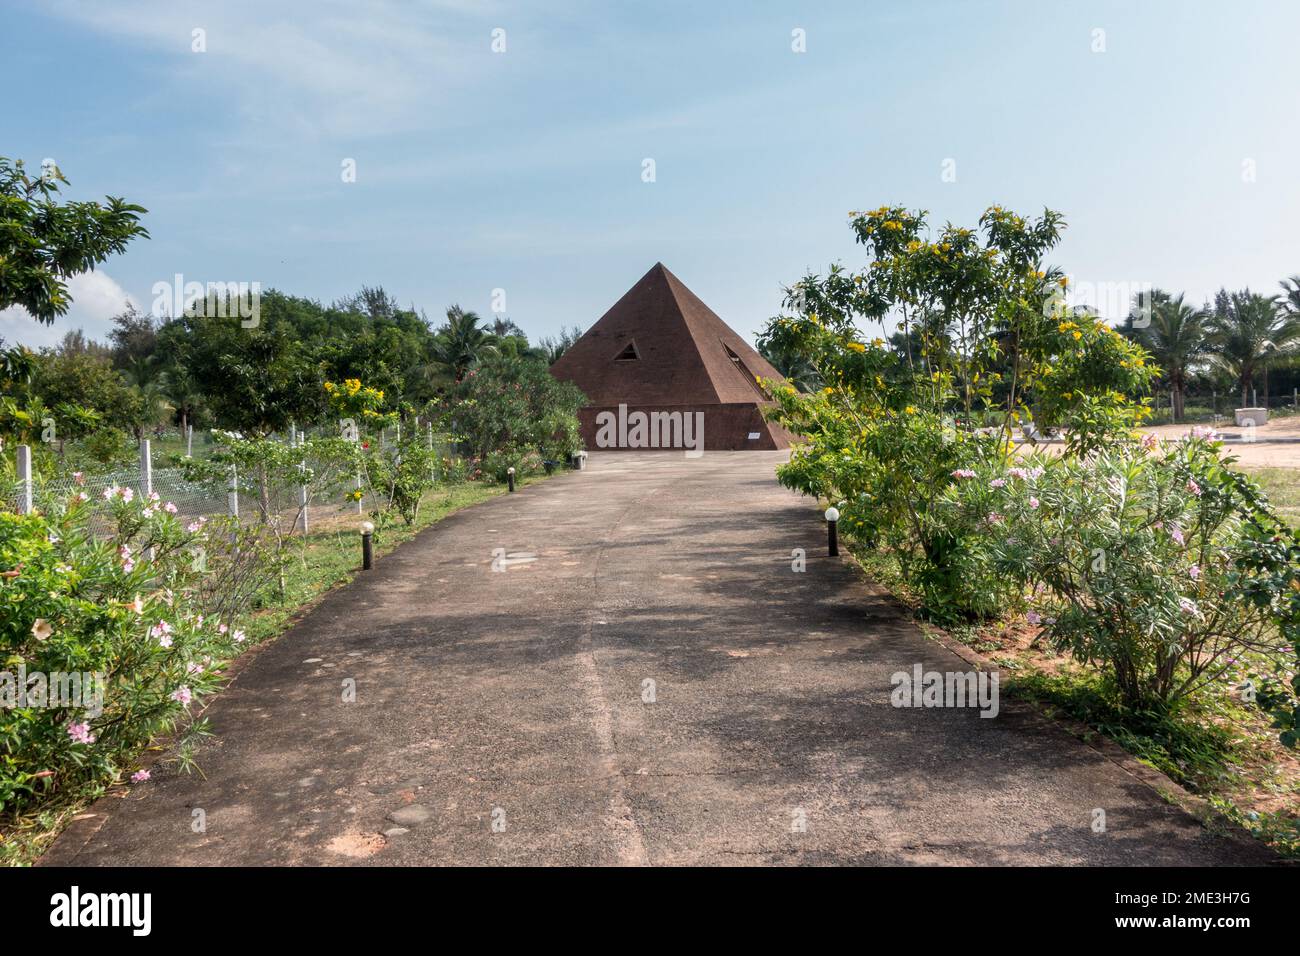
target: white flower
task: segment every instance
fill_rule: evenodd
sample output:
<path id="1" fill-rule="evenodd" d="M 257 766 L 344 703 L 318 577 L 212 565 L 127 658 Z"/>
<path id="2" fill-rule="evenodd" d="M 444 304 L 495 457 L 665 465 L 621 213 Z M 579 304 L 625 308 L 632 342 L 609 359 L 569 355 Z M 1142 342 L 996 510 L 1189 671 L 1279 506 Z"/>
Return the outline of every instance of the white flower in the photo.
<path id="1" fill-rule="evenodd" d="M 48 639 L 53 633 L 53 628 L 47 620 L 43 618 L 37 618 L 33 624 L 31 631 L 32 635 L 38 640 L 43 641 Z"/>

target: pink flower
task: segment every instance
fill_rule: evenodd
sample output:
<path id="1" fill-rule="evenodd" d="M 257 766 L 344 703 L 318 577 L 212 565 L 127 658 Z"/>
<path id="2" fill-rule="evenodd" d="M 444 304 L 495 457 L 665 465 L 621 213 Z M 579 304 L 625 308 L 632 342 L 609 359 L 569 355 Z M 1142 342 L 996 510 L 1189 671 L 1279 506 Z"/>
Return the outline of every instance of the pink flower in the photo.
<path id="1" fill-rule="evenodd" d="M 134 497 L 134 491 L 129 487 L 123 487 L 118 489 L 117 493 L 123 501 L 128 503 L 132 501 Z"/>
<path id="2" fill-rule="evenodd" d="M 990 482 L 990 488 L 1003 488 L 1006 484 L 1006 480 L 1001 478 L 997 478 Z"/>
<path id="3" fill-rule="evenodd" d="M 102 496 L 105 500 L 109 500 L 116 494 L 118 490 L 117 486 L 108 486 L 102 491 Z"/>
<path id="4" fill-rule="evenodd" d="M 142 516 L 146 518 L 152 518 L 156 512 L 154 508 L 150 506 L 146 506 L 142 511 Z"/>
<path id="5" fill-rule="evenodd" d="M 1031 610 L 1026 615 L 1026 620 L 1032 625 L 1039 625 L 1042 621 L 1042 617 L 1036 612 Z"/>
<path id="6" fill-rule="evenodd" d="M 181 686 L 169 696 L 174 700 L 187 707 L 192 700 L 192 691 L 186 686 Z"/>
<path id="7" fill-rule="evenodd" d="M 1189 575 L 1192 580 L 1198 580 L 1200 575 L 1201 571 L 1198 565 L 1191 565 L 1188 570 Z"/>
<path id="8" fill-rule="evenodd" d="M 1146 450 L 1152 450 L 1158 445 L 1158 440 L 1155 435 L 1149 434 L 1144 434 L 1141 440 L 1142 447 Z"/>
<path id="9" fill-rule="evenodd" d="M 95 736 L 89 732 L 89 727 L 88 723 L 80 722 L 82 723 L 75 722 L 68 724 L 67 732 L 74 743 L 85 744 L 90 744 L 95 742 Z"/>
<path id="10" fill-rule="evenodd" d="M 186 665 L 187 674 L 193 675 L 202 672 L 205 668 L 200 664 L 195 662 L 191 662 Z"/>
<path id="11" fill-rule="evenodd" d="M 223 623 L 218 625 L 217 629 L 218 633 L 223 635 L 227 633 L 229 627 Z"/>
<path id="12" fill-rule="evenodd" d="M 168 501 L 163 506 L 163 510 L 170 514 L 176 514 L 178 510 L 176 506 L 172 502 Z"/>
<path id="13" fill-rule="evenodd" d="M 1217 433 L 1212 427 L 1202 426 L 1194 426 L 1191 431 L 1191 436 L 1195 439 L 1200 439 L 1211 441 L 1218 439 Z"/>
<path id="14" fill-rule="evenodd" d="M 1004 520 L 1004 516 L 996 512 L 992 512 L 986 517 L 985 521 L 990 525 L 994 525 L 1002 523 Z"/>
<path id="15" fill-rule="evenodd" d="M 236 629 L 233 634 L 233 640 L 235 644 L 243 643 L 246 639 L 246 635 L 242 630 Z"/>
<path id="16" fill-rule="evenodd" d="M 73 472 L 73 479 L 77 485 L 84 485 L 84 473 L 79 471 Z"/>
<path id="17" fill-rule="evenodd" d="M 151 491 L 148 496 L 148 500 L 155 503 L 160 501 L 160 497 L 159 493 L 155 491 Z"/>
<path id="18" fill-rule="evenodd" d="M 174 642 L 171 636 L 173 632 L 173 627 L 166 620 L 161 620 L 151 628 L 150 635 L 156 639 L 163 648 L 170 648 Z"/>
<path id="19" fill-rule="evenodd" d="M 1198 497 L 1203 493 L 1201 488 L 1194 479 L 1189 478 L 1186 483 L 1186 490 L 1191 494 Z"/>
<path id="20" fill-rule="evenodd" d="M 1039 499 L 1035 497 L 1031 496 L 1028 500 L 1029 507 L 1032 509 L 1037 509 L 1040 505 Z"/>
<path id="21" fill-rule="evenodd" d="M 149 780 L 151 776 L 150 771 L 142 769 L 134 773 L 130 778 L 132 782 L 139 783 Z"/>
<path id="22" fill-rule="evenodd" d="M 976 472 L 969 469 L 958 469 L 951 472 L 952 477 L 960 479 L 968 479 L 976 477 Z"/>
<path id="23" fill-rule="evenodd" d="M 1185 539 L 1182 530 L 1176 525 L 1171 524 L 1168 530 L 1171 537 L 1180 546 L 1185 544 Z"/>
<path id="24" fill-rule="evenodd" d="M 187 525 L 187 531 L 191 533 L 195 533 L 201 530 L 206 521 L 206 518 L 201 517 Z"/>
<path id="25" fill-rule="evenodd" d="M 1185 597 L 1179 599 L 1179 606 L 1181 611 L 1185 614 L 1195 616 L 1199 616 L 1199 611 L 1195 602 Z"/>

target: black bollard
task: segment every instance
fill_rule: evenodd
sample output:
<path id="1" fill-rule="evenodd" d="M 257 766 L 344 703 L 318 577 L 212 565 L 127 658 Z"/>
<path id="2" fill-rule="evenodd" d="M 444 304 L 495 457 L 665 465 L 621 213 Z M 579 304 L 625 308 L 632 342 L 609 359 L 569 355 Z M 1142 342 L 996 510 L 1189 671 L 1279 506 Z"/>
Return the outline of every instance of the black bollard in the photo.
<path id="1" fill-rule="evenodd" d="M 827 509 L 825 515 L 827 523 L 828 539 L 828 548 L 829 556 L 839 556 L 837 527 L 839 516 L 838 509 L 832 507 Z"/>
<path id="2" fill-rule="evenodd" d="M 373 524 L 369 522 L 364 522 L 361 527 L 362 549 L 362 570 L 371 570 L 373 567 L 373 551 L 372 544 Z"/>
<path id="3" fill-rule="evenodd" d="M 507 470 L 508 490 L 511 493 L 515 492 L 515 469 L 511 467 Z"/>

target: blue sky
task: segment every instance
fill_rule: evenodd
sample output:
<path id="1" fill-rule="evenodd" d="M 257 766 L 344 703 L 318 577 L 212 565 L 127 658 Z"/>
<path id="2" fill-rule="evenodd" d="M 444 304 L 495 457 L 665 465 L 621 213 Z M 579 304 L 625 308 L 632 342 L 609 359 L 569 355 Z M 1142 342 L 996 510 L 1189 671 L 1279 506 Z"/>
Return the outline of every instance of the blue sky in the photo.
<path id="1" fill-rule="evenodd" d="M 535 339 L 568 324 L 589 325 L 660 259 L 736 329 L 751 337 L 780 306 L 780 287 L 833 261 L 863 262 L 846 225 L 846 212 L 894 202 L 930 209 L 933 221 L 969 224 L 992 202 L 1030 213 L 1047 206 L 1064 211 L 1071 227 L 1053 260 L 1087 286 L 1152 283 L 1201 301 L 1221 285 L 1275 293 L 1279 279 L 1300 272 L 1300 78 L 1293 59 L 1300 5 L 1288 0 L 1096 2 L 777 2 L 523 3 L 459 0 L 408 2 L 114 0 L 102 2 L 0 0 L 0 80 L 7 92 L 0 117 L 0 153 L 30 163 L 55 158 L 78 199 L 120 195 L 147 207 L 151 235 L 74 285 L 73 311 L 48 331 L 14 310 L 0 314 L 0 336 L 41 345 L 78 326 L 101 338 L 126 295 L 147 309 L 156 281 L 246 281 L 328 301 L 374 283 L 437 318 L 452 301 L 489 315 L 493 289 L 505 289 L 507 313 Z M 193 30 L 206 30 L 206 52 L 192 52 Z M 356 160 L 356 182 L 342 182 L 343 160 Z M 492 52 L 492 30 L 505 30 L 505 53 Z M 792 51 L 793 30 L 806 31 L 806 53 Z M 655 182 L 642 182 L 643 159 L 655 160 Z M 956 182 L 943 182 L 944 160 L 955 161 Z"/>

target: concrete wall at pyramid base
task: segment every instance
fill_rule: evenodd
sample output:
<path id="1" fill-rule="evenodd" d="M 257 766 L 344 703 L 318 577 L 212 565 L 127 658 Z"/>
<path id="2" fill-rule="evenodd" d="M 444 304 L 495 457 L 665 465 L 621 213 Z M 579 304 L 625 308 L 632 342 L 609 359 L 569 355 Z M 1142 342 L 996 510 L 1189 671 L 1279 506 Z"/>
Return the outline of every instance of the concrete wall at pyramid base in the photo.
<path id="1" fill-rule="evenodd" d="M 777 450 L 789 447 L 791 435 L 780 426 L 764 420 L 759 404 L 747 403 L 692 405 L 643 405 L 587 406 L 578 411 L 584 445 L 589 451 L 700 449 L 699 433 L 703 429 L 703 451 L 744 450 Z"/>

